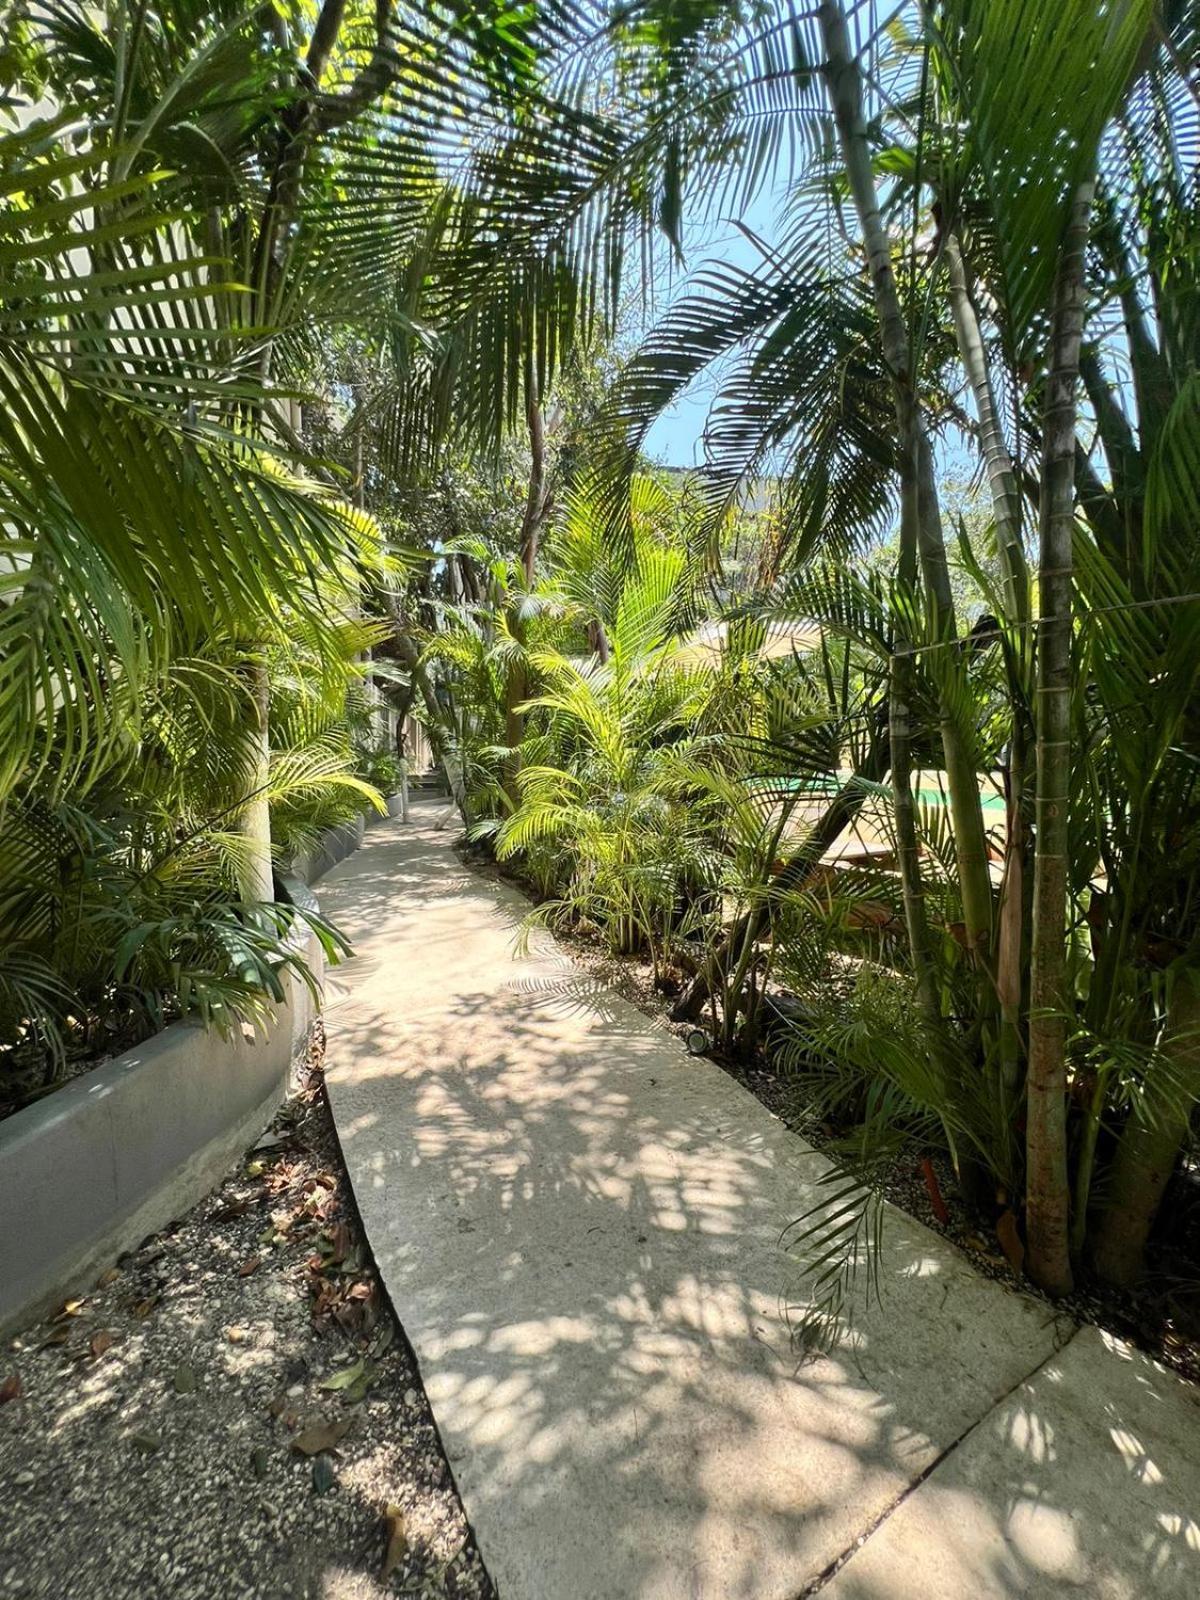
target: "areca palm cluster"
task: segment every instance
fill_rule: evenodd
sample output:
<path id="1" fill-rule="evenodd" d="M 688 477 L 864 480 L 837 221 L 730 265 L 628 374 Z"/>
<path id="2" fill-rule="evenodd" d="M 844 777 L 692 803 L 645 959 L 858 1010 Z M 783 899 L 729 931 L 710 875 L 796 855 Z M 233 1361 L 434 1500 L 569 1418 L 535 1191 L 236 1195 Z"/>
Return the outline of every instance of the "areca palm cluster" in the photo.
<path id="1" fill-rule="evenodd" d="M 689 217 L 745 207 L 768 179 L 789 194 L 784 225 L 752 271 L 714 262 L 695 275 L 620 380 L 592 493 L 616 548 L 633 547 L 628 488 L 649 423 L 710 368 L 719 376 L 702 479 L 713 548 L 741 493 L 765 472 L 782 484 L 767 614 L 811 620 L 888 682 L 860 709 L 859 746 L 882 718 L 882 743 L 779 867 L 774 894 L 729 929 L 688 1000 L 700 1006 L 748 952 L 794 936 L 796 902 L 826 875 L 819 858 L 879 781 L 887 784 L 891 860 L 874 891 L 897 908 L 900 927 L 870 959 L 917 1002 L 922 1044 L 972 1136 L 955 1142 L 964 1183 L 980 1202 L 1020 1217 L 1033 1276 L 1058 1291 L 1087 1263 L 1120 1280 L 1133 1275 L 1196 1102 L 1195 739 L 1195 500 L 1196 14 L 1189 4 L 945 3 L 882 9 L 869 4 L 645 7 L 562 49 L 541 101 L 477 165 L 477 210 L 518 261 L 530 254 L 570 275 L 574 309 L 610 294 L 623 264 L 658 238 L 681 250 Z M 989 549 L 973 549 L 946 515 L 937 480 L 947 452 L 974 462 L 990 507 Z M 855 577 L 852 558 L 899 522 L 898 565 L 882 584 Z M 964 562 L 988 603 L 969 618 L 955 611 L 952 565 Z M 530 335 L 548 351 L 572 325 L 547 311 Z M 615 66 L 600 95 L 580 63 L 600 49 Z M 608 84 L 638 86 L 635 108 Z M 944 804 L 926 799 L 931 770 Z"/>
<path id="2" fill-rule="evenodd" d="M 423 222 L 428 195 L 412 180 L 384 193 L 373 163 L 377 138 L 359 124 L 404 67 L 386 32 L 387 7 L 372 20 L 339 4 L 309 11 L 115 0 L 99 7 L 33 0 L 6 8 L 5 119 L 0 135 L 0 476 L 5 547 L 0 565 L 0 799 L 4 822 L 0 996 L 7 1089 L 17 1098 L 45 1085 L 69 1055 L 102 1052 L 185 1010 L 221 1024 L 280 996 L 278 968 L 302 965 L 287 939 L 294 912 L 274 891 L 270 814 L 275 814 L 274 866 L 316 829 L 378 799 L 355 774 L 361 762 L 346 711 L 375 631 L 358 619 L 360 590 L 386 563 L 378 528 L 338 479 L 299 455 L 297 387 L 325 321 L 360 316 Z"/>
<path id="3" fill-rule="evenodd" d="M 205 893 L 246 928 L 248 903 L 271 899 L 265 808 L 274 784 L 313 778 L 274 809 L 280 839 L 303 834 L 319 784 L 348 773 L 355 658 L 373 648 L 447 760 L 462 807 L 533 871 L 557 916 L 596 921 L 618 946 L 651 945 L 660 974 L 686 978 L 679 1016 L 708 1016 L 723 1047 L 754 1049 L 766 1028 L 816 1096 L 856 1119 L 868 1194 L 883 1151 L 941 1143 L 973 1200 L 1024 1242 L 1035 1279 L 1060 1292 L 1080 1268 L 1134 1275 L 1197 1100 L 1198 540 L 1196 7 L 1187 0 L 914 0 L 909 4 L 638 0 L 577 6 L 325 1 L 317 8 L 26 0 L 3 62 L 19 110 L 0 139 L 0 386 L 5 534 L 0 799 L 27 832 L 57 807 L 72 839 L 123 796 L 158 810 L 160 841 L 147 851 L 122 823 L 106 856 L 154 887 L 203 841 Z M 705 222 L 744 216 L 768 194 L 781 202 L 777 229 L 748 229 L 755 264 L 701 263 L 618 372 L 603 408 L 569 400 L 575 376 L 687 260 Z M 702 378 L 715 383 L 702 467 L 668 516 L 647 486 L 642 453 L 651 423 Z M 11 1015 L 52 1017 L 66 957 L 37 937 L 13 948 Z M 721 582 L 732 527 L 767 482 L 771 504 L 754 593 Z M 968 529 L 942 488 L 973 473 L 984 512 Z M 420 544 L 428 559 L 397 573 L 392 544 Z"/>

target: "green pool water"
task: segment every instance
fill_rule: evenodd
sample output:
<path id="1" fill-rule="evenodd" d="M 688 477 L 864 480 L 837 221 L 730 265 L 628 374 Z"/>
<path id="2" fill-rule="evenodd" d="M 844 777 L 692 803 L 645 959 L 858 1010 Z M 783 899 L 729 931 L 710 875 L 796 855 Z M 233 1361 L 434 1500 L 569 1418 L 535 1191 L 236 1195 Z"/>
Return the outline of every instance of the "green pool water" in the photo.
<path id="1" fill-rule="evenodd" d="M 816 795 L 834 795 L 841 786 L 839 780 L 832 778 L 813 780 L 796 779 L 769 780 L 770 787 Z M 938 788 L 920 788 L 915 791 L 915 798 L 919 803 L 931 807 L 947 805 L 947 797 Z M 983 794 L 981 798 L 981 807 L 985 812 L 1003 815 L 1005 811 L 1005 800 L 1000 794 Z"/>

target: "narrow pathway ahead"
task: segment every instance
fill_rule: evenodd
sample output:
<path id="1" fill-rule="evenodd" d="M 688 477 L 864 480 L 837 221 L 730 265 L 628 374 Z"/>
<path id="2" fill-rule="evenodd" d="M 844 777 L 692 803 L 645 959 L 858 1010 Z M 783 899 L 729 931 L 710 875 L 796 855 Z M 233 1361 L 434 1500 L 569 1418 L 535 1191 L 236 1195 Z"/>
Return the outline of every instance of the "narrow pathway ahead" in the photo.
<path id="1" fill-rule="evenodd" d="M 838 1356 L 796 1366 L 784 1310 L 804 1289 L 778 1238 L 814 1199 L 825 1161 L 715 1065 L 688 1057 L 674 1038 L 581 972 L 546 939 L 518 960 L 513 945 L 525 902 L 458 863 L 441 807 L 421 806 L 409 825 L 382 822 L 321 887 L 322 908 L 351 935 L 359 955 L 332 983 L 327 1009 L 328 1085 L 348 1168 L 378 1265 L 414 1349 L 481 1551 L 504 1600 L 794 1600 L 849 1554 L 821 1593 L 837 1600 L 964 1600 L 1078 1594 L 1110 1600 L 1200 1595 L 1200 1407 L 1197 1392 L 1096 1332 L 1053 1321 L 1042 1305 L 979 1277 L 953 1248 L 898 1211 L 889 1213 L 881 1271 L 885 1298 Z"/>

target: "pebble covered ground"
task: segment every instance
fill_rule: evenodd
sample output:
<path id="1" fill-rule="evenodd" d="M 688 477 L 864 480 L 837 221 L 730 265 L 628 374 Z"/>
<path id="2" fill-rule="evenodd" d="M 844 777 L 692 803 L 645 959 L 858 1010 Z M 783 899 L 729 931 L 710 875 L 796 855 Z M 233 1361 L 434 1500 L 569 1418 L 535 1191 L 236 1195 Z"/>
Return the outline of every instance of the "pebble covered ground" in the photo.
<path id="1" fill-rule="evenodd" d="M 494 1592 L 467 1524 L 412 1357 L 375 1277 L 342 1168 L 320 1077 L 319 1039 L 302 1089 L 287 1102 L 269 1133 L 206 1202 L 102 1275 L 94 1290 L 0 1348 L 0 1600 L 376 1600 L 401 1594 L 439 1600 L 493 1600 Z"/>

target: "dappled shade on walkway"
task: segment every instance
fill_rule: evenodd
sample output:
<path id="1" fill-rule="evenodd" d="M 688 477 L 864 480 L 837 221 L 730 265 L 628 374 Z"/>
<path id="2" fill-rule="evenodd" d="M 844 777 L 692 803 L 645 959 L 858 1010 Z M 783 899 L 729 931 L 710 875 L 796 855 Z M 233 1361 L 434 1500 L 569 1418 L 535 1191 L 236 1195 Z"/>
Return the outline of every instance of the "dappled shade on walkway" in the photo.
<path id="1" fill-rule="evenodd" d="M 411 824 L 382 823 L 322 887 L 323 909 L 349 933 L 359 954 L 332 982 L 327 1008 L 329 1090 L 342 1144 L 372 1249 L 418 1360 L 481 1552 L 506 1600 L 792 1600 L 871 1533 L 826 1590 L 841 1600 L 1035 1595 L 1188 1596 L 1200 1593 L 1200 1408 L 1195 1391 L 1092 1331 L 1080 1334 L 1037 1302 L 980 1277 L 951 1246 L 899 1212 L 889 1211 L 880 1270 L 884 1297 L 835 1356 L 797 1363 L 785 1309 L 804 1300 L 804 1282 L 780 1243 L 782 1229 L 816 1200 L 826 1161 L 711 1062 L 689 1058 L 671 1034 L 586 976 L 543 936 L 519 959 L 513 949 L 525 902 L 459 863 L 437 808 L 424 805 Z"/>

